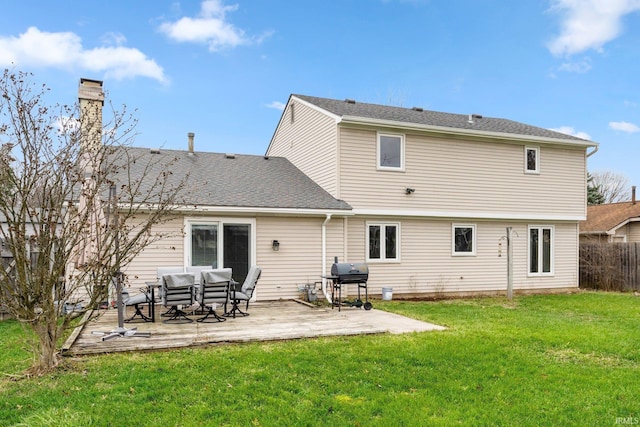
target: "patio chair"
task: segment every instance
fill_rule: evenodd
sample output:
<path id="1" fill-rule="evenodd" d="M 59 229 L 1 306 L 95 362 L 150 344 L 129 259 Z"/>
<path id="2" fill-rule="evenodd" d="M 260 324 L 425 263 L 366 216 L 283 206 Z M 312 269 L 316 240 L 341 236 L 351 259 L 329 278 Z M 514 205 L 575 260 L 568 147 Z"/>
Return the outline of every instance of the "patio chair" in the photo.
<path id="1" fill-rule="evenodd" d="M 168 267 L 161 267 L 157 268 L 157 286 L 158 290 L 157 301 L 162 302 L 163 300 L 163 288 L 162 277 L 166 274 L 184 273 L 185 271 L 184 266 L 172 266 Z M 169 310 L 161 314 L 161 317 L 168 317 L 172 316 L 175 310 L 172 306 Z"/>
<path id="2" fill-rule="evenodd" d="M 143 290 L 138 294 L 131 297 L 127 289 L 123 287 L 122 292 L 122 301 L 126 308 L 128 306 L 132 306 L 135 308 L 135 312 L 132 317 L 124 320 L 124 322 L 132 322 L 138 315 L 142 321 L 147 322 L 151 322 L 154 320 L 142 312 L 140 305 L 143 304 L 147 304 L 151 303 L 151 296 L 147 291 Z"/>
<path id="3" fill-rule="evenodd" d="M 194 301 L 194 295 L 193 291 L 195 280 L 194 274 L 189 273 L 176 273 L 172 274 L 166 274 L 162 276 L 162 283 L 163 305 L 166 307 L 175 307 L 172 317 L 163 320 L 163 323 L 173 322 L 176 323 L 192 323 L 193 319 L 188 318 L 186 312 L 181 308 L 193 305 Z"/>
<path id="4" fill-rule="evenodd" d="M 202 271 L 198 295 L 198 302 L 202 308 L 208 307 L 209 310 L 204 317 L 198 319 L 198 322 L 205 322 L 212 316 L 210 321 L 217 321 L 219 322 L 226 321 L 226 318 L 219 316 L 215 310 L 217 304 L 223 305 L 226 313 L 227 304 L 229 299 L 229 286 L 231 281 L 232 271 L 231 267 L 222 269 L 210 270 Z"/>
<path id="5" fill-rule="evenodd" d="M 246 305 L 245 310 L 248 310 L 249 302 L 253 295 L 256 286 L 261 274 L 261 268 L 257 266 L 252 266 L 249 270 L 240 290 L 236 290 L 235 288 L 231 289 L 230 294 L 230 301 L 232 305 L 232 310 L 224 315 L 228 317 L 236 317 L 236 315 L 247 316 L 250 314 L 242 311 L 239 306 L 242 301 L 246 301 Z"/>
<path id="6" fill-rule="evenodd" d="M 206 270 L 212 270 L 212 266 L 188 266 L 185 268 L 185 272 L 194 274 L 195 278 L 194 291 L 194 301 L 197 306 L 194 311 L 200 313 L 204 313 L 205 307 L 200 305 L 198 296 L 199 292 L 202 275 L 202 272 Z"/>

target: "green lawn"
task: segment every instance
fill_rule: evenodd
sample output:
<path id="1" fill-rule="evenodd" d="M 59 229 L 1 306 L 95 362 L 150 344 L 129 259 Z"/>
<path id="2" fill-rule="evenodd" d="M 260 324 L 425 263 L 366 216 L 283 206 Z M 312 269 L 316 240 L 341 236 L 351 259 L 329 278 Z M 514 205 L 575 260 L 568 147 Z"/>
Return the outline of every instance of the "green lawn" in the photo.
<path id="1" fill-rule="evenodd" d="M 614 426 L 640 423 L 640 298 L 629 294 L 584 293 L 579 294 L 517 297 L 511 304 L 504 299 L 471 299 L 435 302 L 375 301 L 376 307 L 449 327 L 448 331 L 392 335 L 344 337 L 260 344 L 232 345 L 141 354 L 115 354 L 68 360 L 63 369 L 46 377 L 15 380 L 13 376 L 29 365 L 21 330 L 15 322 L 0 322 L 0 425 L 115 425 L 198 425 L 261 426 L 340 425 L 386 426 L 395 425 Z"/>

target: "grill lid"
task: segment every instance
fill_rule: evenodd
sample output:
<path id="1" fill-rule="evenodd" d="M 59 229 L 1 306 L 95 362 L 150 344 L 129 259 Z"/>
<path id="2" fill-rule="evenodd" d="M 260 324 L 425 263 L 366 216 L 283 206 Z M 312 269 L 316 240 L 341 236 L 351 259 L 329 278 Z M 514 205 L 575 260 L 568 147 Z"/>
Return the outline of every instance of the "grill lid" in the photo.
<path id="1" fill-rule="evenodd" d="M 333 263 L 331 270 L 331 275 L 338 278 L 336 279 L 341 283 L 346 283 L 350 282 L 355 283 L 367 282 L 368 278 L 368 274 L 369 272 L 367 263 Z"/>

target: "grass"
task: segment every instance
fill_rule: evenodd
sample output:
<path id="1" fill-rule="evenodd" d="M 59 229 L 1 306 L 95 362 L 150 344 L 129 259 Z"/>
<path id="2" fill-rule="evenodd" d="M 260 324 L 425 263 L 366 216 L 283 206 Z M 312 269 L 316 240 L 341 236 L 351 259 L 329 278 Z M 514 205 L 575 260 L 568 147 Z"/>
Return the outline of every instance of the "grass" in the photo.
<path id="1" fill-rule="evenodd" d="M 49 376 L 16 380 L 12 377 L 29 365 L 28 353 L 21 349 L 22 331 L 14 321 L 0 322 L 0 372 L 5 374 L 0 383 L 0 425 L 43 426 L 72 425 L 207 425 L 240 426 L 358 425 L 375 426 L 401 425 L 608 426 L 640 421 L 640 298 L 628 294 L 584 293 L 569 295 L 523 296 L 508 302 L 503 299 L 473 299 L 431 302 L 376 301 L 375 307 L 447 326 L 448 331 L 392 335 L 364 336 L 220 346 L 151 353 L 112 354 L 68 360 L 64 368 Z"/>

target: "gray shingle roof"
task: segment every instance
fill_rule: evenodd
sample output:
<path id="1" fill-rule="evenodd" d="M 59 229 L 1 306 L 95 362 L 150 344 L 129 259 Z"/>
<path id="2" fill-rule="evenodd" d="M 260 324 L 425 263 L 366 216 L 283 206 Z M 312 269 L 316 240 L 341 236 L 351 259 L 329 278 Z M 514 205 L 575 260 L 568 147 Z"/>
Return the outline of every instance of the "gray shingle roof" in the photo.
<path id="1" fill-rule="evenodd" d="M 537 127 L 506 119 L 486 117 L 472 119 L 474 123 L 469 123 L 469 114 L 455 114 L 425 110 L 421 111 L 411 108 L 396 107 L 358 102 L 347 102 L 347 100 L 338 100 L 294 94 L 290 96 L 299 98 L 340 117 L 356 117 L 370 119 L 400 122 L 410 124 L 444 127 L 472 131 L 479 131 L 548 138 L 576 141 L 588 141 L 583 139 L 546 129 Z"/>
<path id="2" fill-rule="evenodd" d="M 280 157 L 268 157 L 249 155 L 234 155 L 232 159 L 222 153 L 196 152 L 191 155 L 186 151 L 172 150 L 159 150 L 159 153 L 153 153 L 147 148 L 127 147 L 129 168 L 133 182 L 140 182 L 144 193 L 155 185 L 155 179 L 160 172 L 170 172 L 170 182 L 177 183 L 189 174 L 187 187 L 184 192 L 182 201 L 186 204 L 210 206 L 291 209 L 350 210 L 351 208 L 346 202 L 336 199 L 298 169 L 287 159 Z M 151 169 L 147 169 L 150 162 L 154 165 Z"/>

